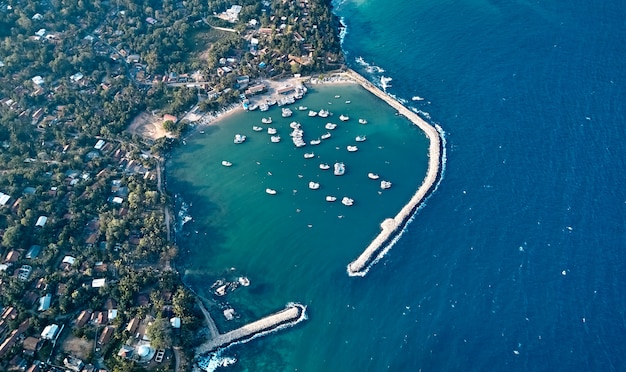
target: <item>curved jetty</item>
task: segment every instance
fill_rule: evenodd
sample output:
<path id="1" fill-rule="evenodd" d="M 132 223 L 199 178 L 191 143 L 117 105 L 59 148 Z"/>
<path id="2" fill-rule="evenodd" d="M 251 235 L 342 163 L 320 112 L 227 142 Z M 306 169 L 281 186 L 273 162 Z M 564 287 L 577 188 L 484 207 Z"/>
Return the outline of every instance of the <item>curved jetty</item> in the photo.
<path id="1" fill-rule="evenodd" d="M 306 306 L 298 303 L 289 303 L 285 309 L 226 333 L 218 335 L 199 346 L 196 351 L 197 355 L 205 354 L 220 349 L 228 347 L 234 344 L 245 343 L 255 338 L 260 337 L 279 330 L 293 326 L 306 319 Z"/>
<path id="2" fill-rule="evenodd" d="M 372 265 L 389 250 L 388 245 L 402 230 L 420 204 L 436 184 L 440 175 L 442 148 L 442 142 L 439 132 L 415 113 L 411 111 L 358 74 L 348 69 L 347 76 L 358 83 L 364 88 L 384 101 L 424 131 L 430 142 L 429 149 L 429 161 L 427 173 L 421 185 L 408 202 L 395 217 L 386 219 L 381 224 L 382 230 L 357 259 L 347 265 L 347 271 L 350 276 L 364 276 Z"/>

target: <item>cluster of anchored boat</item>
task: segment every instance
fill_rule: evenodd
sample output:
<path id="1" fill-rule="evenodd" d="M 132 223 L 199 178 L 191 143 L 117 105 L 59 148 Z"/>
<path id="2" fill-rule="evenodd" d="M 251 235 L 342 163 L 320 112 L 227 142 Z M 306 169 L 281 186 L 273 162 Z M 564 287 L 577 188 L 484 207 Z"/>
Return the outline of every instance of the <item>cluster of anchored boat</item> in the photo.
<path id="1" fill-rule="evenodd" d="M 295 147 L 303 147 L 307 144 L 304 139 L 304 132 L 300 123 L 293 121 L 289 125 L 292 130 L 290 134 Z M 311 140 L 309 144 L 313 146 L 318 145 L 324 140 L 329 139 L 331 135 L 330 131 L 337 128 L 337 124 L 329 122 L 324 126 L 328 131 L 316 139 Z M 346 167 L 343 162 L 338 162 L 334 164 L 333 174 L 337 176 L 345 175 Z M 324 118 L 332 114 L 326 110 L 322 109 L 318 111 L 309 110 L 307 116 L 314 117 L 318 116 Z M 271 136 L 271 142 L 276 143 L 280 142 L 280 137 L 277 132 L 276 128 L 268 127 L 267 131 Z M 280 115 L 285 118 L 290 117 L 294 114 L 291 109 L 283 107 Z M 347 206 L 353 206 L 354 200 L 346 196 L 342 198 L 341 203 Z M 236 144 L 243 143 L 246 139 L 246 135 L 236 134 L 234 140 Z M 382 180 L 380 183 L 380 189 L 389 189 L 392 185 L 391 181 Z M 316 190 L 320 188 L 320 183 L 312 181 L 308 185 L 309 189 Z M 358 151 L 357 145 L 347 145 L 347 152 L 354 152 Z M 366 141 L 366 135 L 360 135 L 355 137 L 355 142 L 362 142 Z M 304 154 L 304 159 L 311 159 L 315 157 L 315 152 L 308 152 Z M 272 124 L 272 117 L 265 117 L 260 121 L 264 124 Z M 368 178 L 374 180 L 379 180 L 379 175 L 375 173 L 368 173 Z M 322 170 L 326 170 L 330 169 L 330 164 L 322 163 L 318 166 Z M 276 189 L 266 188 L 266 193 L 270 195 L 277 195 Z M 338 198 L 328 194 L 326 201 L 331 202 L 335 202 Z M 350 118 L 343 114 L 338 117 L 343 122 L 347 122 Z M 263 131 L 263 127 L 255 125 L 251 128 L 257 132 Z M 228 167 L 233 166 L 229 161 L 223 160 L 222 165 Z M 360 118 L 358 120 L 359 124 L 367 124 L 367 120 Z M 306 106 L 299 106 L 297 110 L 302 111 L 308 110 Z M 350 104 L 350 101 L 345 102 Z"/>

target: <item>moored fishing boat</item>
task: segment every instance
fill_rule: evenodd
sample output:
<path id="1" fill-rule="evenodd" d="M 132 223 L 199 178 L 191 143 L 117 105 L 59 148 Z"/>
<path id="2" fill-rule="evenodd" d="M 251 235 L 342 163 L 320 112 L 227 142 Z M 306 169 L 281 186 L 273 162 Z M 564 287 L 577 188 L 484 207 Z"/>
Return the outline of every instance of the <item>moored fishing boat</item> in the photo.
<path id="1" fill-rule="evenodd" d="M 322 135 L 321 136 L 320 138 L 323 140 L 327 139 L 331 137 L 331 134 L 328 132 Z"/>
<path id="2" fill-rule="evenodd" d="M 337 198 L 334 196 L 329 195 L 327 196 L 326 197 L 326 201 L 328 202 L 332 202 L 336 201 Z"/>
<path id="3" fill-rule="evenodd" d="M 366 136 L 364 135 L 362 136 L 356 136 L 355 141 L 359 142 L 363 142 L 366 141 Z"/>
<path id="4" fill-rule="evenodd" d="M 345 115 L 340 115 L 339 119 L 342 121 L 348 121 L 349 119 L 349 117 Z"/>
<path id="5" fill-rule="evenodd" d="M 379 177 L 379 175 L 374 173 L 370 173 L 372 172 L 368 173 L 368 178 L 372 179 L 373 180 L 377 180 Z"/>
<path id="6" fill-rule="evenodd" d="M 322 170 L 328 170 L 330 167 L 331 166 L 325 163 L 321 163 L 323 164 L 320 164 L 319 168 Z"/>
<path id="7" fill-rule="evenodd" d="M 338 162 L 334 164 L 334 175 L 339 176 L 343 175 L 344 174 L 346 169 L 344 163 L 342 162 Z"/>
<path id="8" fill-rule="evenodd" d="M 267 131 L 269 133 L 267 134 L 273 135 L 277 133 L 277 132 L 276 128 L 270 127 L 269 127 Z"/>
<path id="9" fill-rule="evenodd" d="M 263 128 L 259 126 L 254 126 L 252 127 L 253 131 L 257 131 L 258 132 L 263 130 Z"/>
<path id="10" fill-rule="evenodd" d="M 326 110 L 322 109 L 318 112 L 319 117 L 325 118 L 329 116 L 330 114 L 330 112 Z"/>
<path id="11" fill-rule="evenodd" d="M 311 181 L 308 186 L 309 186 L 309 188 L 314 190 L 319 189 L 320 185 L 319 183 Z"/>
<path id="12" fill-rule="evenodd" d="M 317 138 L 319 139 L 311 140 L 310 143 L 312 145 L 319 145 L 321 143 L 321 139 Z"/>
<path id="13" fill-rule="evenodd" d="M 352 206 L 354 204 L 354 200 L 348 197 L 343 197 L 341 203 L 347 206 Z"/>
<path id="14" fill-rule="evenodd" d="M 359 121 L 358 122 L 361 124 L 367 124 L 367 120 L 362 118 L 361 118 L 357 120 Z"/>
<path id="15" fill-rule="evenodd" d="M 221 163 L 223 166 L 228 167 L 232 166 L 232 163 L 228 161 L 224 160 Z"/>
<path id="16" fill-rule="evenodd" d="M 291 127 L 289 128 L 295 129 L 299 129 L 301 125 L 301 124 L 295 121 L 291 122 L 289 126 Z"/>
<path id="17" fill-rule="evenodd" d="M 382 180 L 380 184 L 381 189 L 389 189 L 392 185 L 393 184 L 389 181 Z"/>
<path id="18" fill-rule="evenodd" d="M 354 152 L 358 151 L 358 147 L 356 146 L 349 146 L 351 145 L 347 146 L 347 151 L 350 152 Z"/>
<path id="19" fill-rule="evenodd" d="M 299 106 L 298 109 L 300 111 L 305 111 L 309 108 L 306 106 Z"/>
<path id="20" fill-rule="evenodd" d="M 271 124 L 272 122 L 272 118 L 270 117 L 265 118 L 265 117 L 261 119 L 261 122 L 265 124 Z"/>
<path id="21" fill-rule="evenodd" d="M 244 142 L 246 139 L 246 135 L 236 134 L 233 141 L 234 141 L 235 144 L 239 144 Z"/>
<path id="22" fill-rule="evenodd" d="M 288 117 L 292 116 L 293 112 L 288 108 L 282 108 L 282 112 L 281 113 L 282 117 Z"/>
<path id="23" fill-rule="evenodd" d="M 266 103 L 261 103 L 259 107 L 260 111 L 262 111 L 263 112 L 268 110 L 269 109 L 269 105 Z"/>
<path id="24" fill-rule="evenodd" d="M 308 116 L 310 117 L 314 117 L 318 115 L 319 114 L 315 111 L 311 110 L 308 112 Z"/>
<path id="25" fill-rule="evenodd" d="M 305 153 L 304 156 L 305 159 L 309 159 L 314 157 L 316 155 L 313 153 Z"/>
<path id="26" fill-rule="evenodd" d="M 276 143 L 280 142 L 281 139 L 279 135 L 275 135 L 270 137 L 272 143 Z"/>
<path id="27" fill-rule="evenodd" d="M 267 194 L 274 195 L 278 192 L 277 191 L 273 189 L 269 188 L 265 188 L 267 189 L 265 190 Z"/>
<path id="28" fill-rule="evenodd" d="M 331 123 L 330 122 L 325 125 L 325 129 L 332 130 L 334 130 L 337 126 L 337 124 Z"/>

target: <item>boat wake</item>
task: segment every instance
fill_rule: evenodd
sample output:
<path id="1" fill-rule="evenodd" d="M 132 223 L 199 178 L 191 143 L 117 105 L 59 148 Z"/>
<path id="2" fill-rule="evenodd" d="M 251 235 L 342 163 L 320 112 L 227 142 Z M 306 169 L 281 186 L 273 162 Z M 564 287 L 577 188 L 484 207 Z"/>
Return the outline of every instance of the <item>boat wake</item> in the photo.
<path id="1" fill-rule="evenodd" d="M 349 276 L 355 276 L 364 277 L 369 272 L 370 268 L 377 264 L 401 238 L 402 236 L 408 229 L 409 224 L 413 222 L 417 214 L 422 208 L 426 206 L 428 199 L 436 192 L 444 177 L 447 162 L 445 130 L 438 124 L 430 124 L 433 125 L 439 134 L 441 141 L 441 158 L 440 173 L 437 181 L 432 189 L 428 194 L 428 196 L 421 201 L 419 205 L 404 225 L 402 229 L 380 252 L 364 269 L 357 272 L 352 272 L 348 264 L 346 269 Z"/>

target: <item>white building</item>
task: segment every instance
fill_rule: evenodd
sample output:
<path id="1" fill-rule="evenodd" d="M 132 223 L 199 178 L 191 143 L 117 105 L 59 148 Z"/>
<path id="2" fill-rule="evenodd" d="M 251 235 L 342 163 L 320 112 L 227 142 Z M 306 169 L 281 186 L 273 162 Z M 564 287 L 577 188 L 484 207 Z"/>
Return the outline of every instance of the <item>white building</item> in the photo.
<path id="1" fill-rule="evenodd" d="M 52 324 L 45 327 L 41 334 L 41 337 L 48 340 L 53 340 L 56 336 L 59 330 L 59 326 L 55 324 Z"/>

